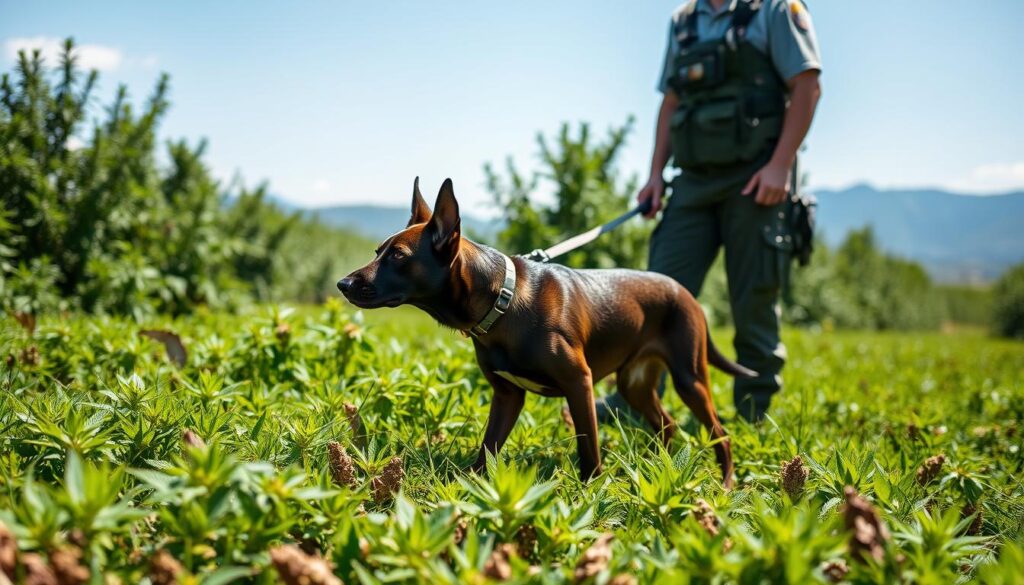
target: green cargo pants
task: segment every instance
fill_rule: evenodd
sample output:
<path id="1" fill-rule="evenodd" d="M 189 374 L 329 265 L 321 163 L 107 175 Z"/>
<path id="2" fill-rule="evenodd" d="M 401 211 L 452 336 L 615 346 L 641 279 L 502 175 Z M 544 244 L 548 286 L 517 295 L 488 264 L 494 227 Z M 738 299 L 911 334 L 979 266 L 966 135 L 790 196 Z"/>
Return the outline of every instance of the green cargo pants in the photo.
<path id="1" fill-rule="evenodd" d="M 758 420 L 763 417 L 773 394 L 782 388 L 781 373 L 786 357 L 785 348 L 780 339 L 780 292 L 788 276 L 792 243 L 786 220 L 786 202 L 770 208 L 756 204 L 753 196 L 742 196 L 741 189 L 764 162 L 759 161 L 735 172 L 713 176 L 683 173 L 672 182 L 672 195 L 652 236 L 649 254 L 649 270 L 672 276 L 698 298 L 707 273 L 722 246 L 725 250 L 725 260 L 731 309 L 735 326 L 734 345 L 739 363 L 758 372 L 759 376 L 752 379 L 737 379 L 734 384 L 734 403 L 739 414 L 749 420 Z M 616 394 L 607 399 L 607 409 L 622 409 L 626 402 Z M 665 392 L 663 383 L 658 393 Z"/>

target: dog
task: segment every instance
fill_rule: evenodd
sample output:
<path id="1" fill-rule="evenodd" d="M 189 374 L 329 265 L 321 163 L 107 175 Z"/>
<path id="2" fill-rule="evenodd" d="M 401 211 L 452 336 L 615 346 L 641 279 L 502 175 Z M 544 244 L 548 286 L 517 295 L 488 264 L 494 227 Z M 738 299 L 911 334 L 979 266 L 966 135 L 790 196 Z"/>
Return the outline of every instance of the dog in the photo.
<path id="1" fill-rule="evenodd" d="M 625 269 L 580 270 L 508 256 L 462 237 L 459 208 L 451 179 L 444 180 L 432 211 L 420 193 L 418 177 L 414 182 L 410 220 L 405 228 L 380 243 L 371 262 L 338 281 L 337 286 L 350 303 L 365 309 L 411 305 L 423 310 L 442 325 L 472 336 L 478 365 L 494 391 L 480 452 L 471 470 L 483 470 L 487 453 L 498 454 L 523 408 L 526 392 L 565 399 L 577 434 L 578 468 L 582 478 L 589 479 L 602 472 L 593 384 L 614 373 L 620 394 L 667 443 L 676 431 L 675 422 L 662 406 L 656 390 L 666 368 L 680 397 L 715 441 L 713 446 L 725 487 L 732 486 L 733 467 L 730 443 L 710 397 L 709 363 L 734 376 L 756 377 L 756 373 L 725 358 L 712 344 L 703 311 L 692 295 L 676 281 L 661 274 Z"/>

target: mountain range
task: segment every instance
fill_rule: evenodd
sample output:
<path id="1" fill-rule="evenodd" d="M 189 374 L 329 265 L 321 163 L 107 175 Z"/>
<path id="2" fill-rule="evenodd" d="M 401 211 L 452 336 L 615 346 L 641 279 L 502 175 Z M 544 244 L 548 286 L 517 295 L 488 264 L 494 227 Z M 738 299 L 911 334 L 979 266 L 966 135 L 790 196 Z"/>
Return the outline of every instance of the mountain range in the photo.
<path id="1" fill-rule="evenodd" d="M 1024 192 L 987 196 L 972 196 L 931 189 L 881 190 L 865 184 L 840 190 L 812 189 L 818 200 L 818 228 L 826 243 L 832 246 L 839 244 L 849 231 L 871 225 L 880 246 L 890 253 L 920 262 L 938 282 L 973 284 L 991 282 L 1011 265 L 1024 261 Z M 375 239 L 383 239 L 404 226 L 410 212 L 405 206 L 342 205 L 304 210 L 329 225 L 347 228 Z M 502 220 L 463 215 L 462 221 L 466 233 L 485 240 L 491 239 L 502 226 Z"/>
<path id="2" fill-rule="evenodd" d="M 376 240 L 384 239 L 405 227 L 410 215 L 409 206 L 391 206 L 363 204 L 311 208 L 303 211 L 326 224 L 351 230 Z M 485 241 L 491 240 L 504 224 L 502 219 L 484 219 L 462 212 L 461 217 L 462 227 L 466 234 Z"/>
<path id="3" fill-rule="evenodd" d="M 838 244 L 850 230 L 871 225 L 880 245 L 891 253 L 920 262 L 936 281 L 950 283 L 982 283 L 994 280 L 1011 265 L 1024 261 L 1024 192 L 985 196 L 962 195 L 934 189 L 914 190 L 879 190 L 867 185 L 858 185 L 842 190 L 814 190 L 819 202 L 817 218 L 824 238 L 829 245 Z"/>

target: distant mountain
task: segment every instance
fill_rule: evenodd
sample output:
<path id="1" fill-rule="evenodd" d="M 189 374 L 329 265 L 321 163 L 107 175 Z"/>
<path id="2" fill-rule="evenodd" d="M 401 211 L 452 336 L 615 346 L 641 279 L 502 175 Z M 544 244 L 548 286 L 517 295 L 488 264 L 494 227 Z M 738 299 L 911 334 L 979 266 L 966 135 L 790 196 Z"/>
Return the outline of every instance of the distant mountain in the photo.
<path id="1" fill-rule="evenodd" d="M 995 280 L 1008 266 L 1024 261 L 1024 191 L 994 196 L 973 196 L 956 194 L 939 190 L 879 190 L 867 185 L 860 185 L 842 190 L 811 189 L 819 199 L 818 215 L 819 229 L 829 245 L 838 245 L 851 230 L 869 225 L 873 227 L 878 242 L 887 251 L 922 263 L 937 281 L 949 283 L 983 283 Z M 378 241 L 403 228 L 410 212 L 405 206 L 342 205 L 305 210 L 309 215 L 318 217 L 327 224 L 348 228 Z M 462 219 L 465 232 L 485 241 L 491 240 L 501 228 L 503 220 L 485 220 L 465 214 Z"/>
<path id="2" fill-rule="evenodd" d="M 1024 261 L 1024 192 L 990 196 L 961 195 L 939 190 L 879 190 L 867 185 L 860 185 L 839 191 L 811 190 L 819 199 L 818 215 L 819 225 L 827 243 L 838 244 L 850 230 L 870 225 L 874 230 L 878 242 L 887 251 L 922 263 L 936 280 L 943 282 L 970 283 L 987 282 L 996 278 L 1010 265 Z"/>
<path id="3" fill-rule="evenodd" d="M 329 207 L 307 209 L 306 213 L 319 219 L 326 224 L 350 229 L 376 240 L 388 237 L 403 228 L 409 219 L 410 211 L 408 207 L 368 205 L 341 205 Z M 464 213 L 461 218 L 464 232 L 472 237 L 491 241 L 501 227 L 503 220 L 485 220 Z"/>

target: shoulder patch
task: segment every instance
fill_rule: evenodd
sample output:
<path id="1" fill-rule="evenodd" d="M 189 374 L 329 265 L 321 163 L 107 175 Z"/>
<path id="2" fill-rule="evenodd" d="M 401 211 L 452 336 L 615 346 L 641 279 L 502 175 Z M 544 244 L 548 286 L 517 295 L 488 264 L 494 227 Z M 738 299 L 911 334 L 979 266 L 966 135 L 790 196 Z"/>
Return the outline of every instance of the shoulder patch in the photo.
<path id="1" fill-rule="evenodd" d="M 789 11 L 794 23 L 800 30 L 807 31 L 810 29 L 810 18 L 806 8 L 801 0 L 789 0 Z"/>

